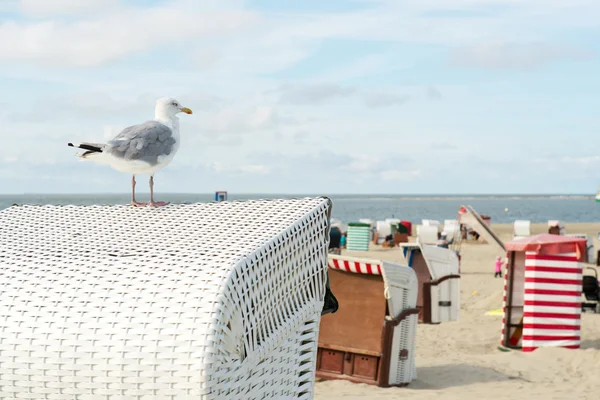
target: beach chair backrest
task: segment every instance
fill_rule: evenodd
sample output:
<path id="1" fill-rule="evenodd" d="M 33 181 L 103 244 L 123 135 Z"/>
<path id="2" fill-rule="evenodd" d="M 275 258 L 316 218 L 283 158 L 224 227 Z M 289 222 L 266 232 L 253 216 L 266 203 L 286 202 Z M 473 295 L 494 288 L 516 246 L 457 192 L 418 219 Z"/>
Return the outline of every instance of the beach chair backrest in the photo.
<path id="1" fill-rule="evenodd" d="M 446 232 L 448 241 L 449 240 L 458 240 L 460 237 L 461 232 L 460 231 L 460 224 L 458 220 L 445 220 L 444 222 L 444 226 L 443 231 Z"/>
<path id="2" fill-rule="evenodd" d="M 438 229 L 436 225 L 432 226 L 426 225 L 421 225 L 418 230 L 417 241 L 421 244 L 436 244 L 438 240 Z"/>
<path id="3" fill-rule="evenodd" d="M 376 225 L 376 229 L 378 234 L 380 238 L 384 238 L 389 235 L 391 234 L 391 224 L 387 221 L 377 221 Z"/>
<path id="4" fill-rule="evenodd" d="M 516 220 L 514 223 L 514 232 L 513 232 L 515 237 L 519 238 L 531 236 L 531 231 L 530 227 L 531 223 L 529 220 Z"/>
<path id="5" fill-rule="evenodd" d="M 394 339 L 390 354 L 389 382 L 409 382 L 416 378 L 415 350 L 416 346 L 416 329 L 418 322 L 418 314 L 413 314 L 404 318 L 394 329 Z M 382 267 L 386 295 L 390 317 L 395 317 L 401 315 L 403 311 L 416 308 L 418 285 L 417 277 L 414 271 L 409 267 L 390 262 L 384 261 Z"/>
<path id="6" fill-rule="evenodd" d="M 459 273 L 459 262 L 456 253 L 452 250 L 435 246 L 427 245 L 422 245 L 421 248 L 424 257 L 429 268 L 432 280 L 436 280 L 448 275 L 455 275 Z"/>
<path id="7" fill-rule="evenodd" d="M 460 312 L 460 292 L 459 261 L 456 253 L 452 250 L 434 246 L 422 245 L 421 249 L 431 275 L 432 281 L 427 283 L 428 293 L 428 302 L 431 312 L 431 323 L 438 323 L 458 320 Z"/>
<path id="8" fill-rule="evenodd" d="M 577 233 L 573 234 L 567 234 L 564 236 L 574 237 L 578 237 L 586 239 L 587 243 L 586 244 L 586 257 L 583 261 L 587 263 L 592 263 L 592 264 L 596 262 L 596 255 L 594 251 L 594 244 L 593 237 L 584 233 Z"/>

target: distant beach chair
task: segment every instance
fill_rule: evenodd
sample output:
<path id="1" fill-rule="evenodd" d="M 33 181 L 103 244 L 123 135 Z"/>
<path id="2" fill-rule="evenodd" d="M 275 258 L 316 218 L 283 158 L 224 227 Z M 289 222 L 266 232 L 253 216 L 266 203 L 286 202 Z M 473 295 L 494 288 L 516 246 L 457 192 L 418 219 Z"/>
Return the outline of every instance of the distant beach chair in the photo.
<path id="1" fill-rule="evenodd" d="M 222 201 L 227 201 L 227 191 L 216 191 L 215 194 L 215 201 L 219 202 Z"/>
<path id="2" fill-rule="evenodd" d="M 574 349 L 581 347 L 582 276 L 586 239 L 548 234 L 541 234 L 513 241 L 505 244 L 509 259 L 505 276 L 505 290 L 503 296 L 503 322 L 500 344 L 506 348 L 519 349 L 525 352 L 530 352 L 540 347 L 564 347 Z"/>
<path id="3" fill-rule="evenodd" d="M 461 231 L 460 228 L 460 224 L 458 220 L 454 219 L 455 220 L 445 220 L 444 223 L 443 230 L 447 235 L 447 239 L 450 243 L 456 240 L 460 240 Z"/>
<path id="4" fill-rule="evenodd" d="M 313 399 L 318 337 L 321 314 L 338 306 L 327 301 L 327 249 L 331 203 L 326 197 L 301 199 L 172 205 L 159 209 L 143 209 L 126 206 L 14 206 L 0 212 L 0 366 L 2 398 L 61 399 L 88 398 L 142 400 L 294 398 Z"/>
<path id="5" fill-rule="evenodd" d="M 515 240 L 531 236 L 531 222 L 528 220 L 517 220 L 514 222 L 513 231 L 513 240 Z"/>
<path id="6" fill-rule="evenodd" d="M 464 234 L 463 238 L 469 240 L 470 236 L 478 242 L 490 244 L 495 247 L 496 247 L 500 254 L 505 253 L 505 250 L 503 242 L 491 227 L 491 219 L 489 216 L 481 215 L 469 205 L 459 208 L 458 219 L 462 225 Z"/>
<path id="7" fill-rule="evenodd" d="M 405 220 L 403 220 L 399 223 L 406 227 L 408 236 L 412 236 L 413 235 L 412 226 L 412 222 Z"/>
<path id="8" fill-rule="evenodd" d="M 352 222 L 348 224 L 347 245 L 347 250 L 352 251 L 369 251 L 369 243 L 370 231 L 371 225 L 366 223 L 356 222 Z"/>
<path id="9" fill-rule="evenodd" d="M 319 336 L 319 352 L 316 377 L 326 379 L 344 379 L 354 382 L 371 384 L 384 387 L 393 386 L 404 386 L 416 379 L 415 348 L 417 317 L 418 310 L 416 306 L 417 290 L 417 280 L 414 271 L 408 267 L 377 260 L 343 256 L 329 255 L 328 260 L 331 289 L 339 299 L 342 305 L 338 312 L 322 319 Z"/>
<path id="10" fill-rule="evenodd" d="M 557 220 L 549 220 L 548 223 L 548 233 L 550 234 L 561 235 L 565 235 L 566 231 L 565 225 L 559 221 Z"/>
<path id="11" fill-rule="evenodd" d="M 394 242 L 396 246 L 402 243 L 408 242 L 409 235 L 408 228 L 405 224 L 399 223 L 396 226 L 396 231 L 393 238 Z"/>
<path id="12" fill-rule="evenodd" d="M 398 225 L 399 223 L 400 225 L 400 219 L 392 218 L 388 218 L 385 220 L 390 226 L 390 233 L 393 237 L 397 231 Z"/>
<path id="13" fill-rule="evenodd" d="M 366 218 L 361 218 L 360 217 L 359 222 L 369 224 L 370 226 L 370 232 L 369 241 L 372 241 L 373 239 L 374 234 L 376 230 L 376 221 L 372 219 Z"/>
<path id="14" fill-rule="evenodd" d="M 415 271 L 418 281 L 417 306 L 420 310 L 419 315 L 419 321 L 423 323 L 434 324 L 458 320 L 460 312 L 460 283 L 459 260 L 455 251 L 430 245 L 424 245 L 420 243 L 402 243 L 401 246 L 409 267 Z"/>
<path id="15" fill-rule="evenodd" d="M 435 226 L 439 233 L 440 232 L 442 227 L 439 221 L 435 220 L 423 219 L 421 222 L 421 226 Z"/>
<path id="16" fill-rule="evenodd" d="M 417 230 L 417 242 L 423 244 L 435 245 L 439 239 L 438 234 L 438 229 L 437 225 L 429 226 L 431 225 L 420 225 Z"/>
<path id="17" fill-rule="evenodd" d="M 385 241 L 385 238 L 392 234 L 392 230 L 391 225 L 389 222 L 385 221 L 377 221 L 376 225 L 377 239 L 377 243 L 375 244 L 380 244 Z"/>

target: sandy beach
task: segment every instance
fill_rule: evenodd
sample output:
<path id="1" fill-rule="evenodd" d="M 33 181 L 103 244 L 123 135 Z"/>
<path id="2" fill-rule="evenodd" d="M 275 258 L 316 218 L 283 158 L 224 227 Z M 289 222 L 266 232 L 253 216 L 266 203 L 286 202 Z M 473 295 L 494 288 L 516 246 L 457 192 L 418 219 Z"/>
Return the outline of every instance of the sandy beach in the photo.
<path id="1" fill-rule="evenodd" d="M 516 351 L 502 352 L 498 350 L 501 328 L 501 316 L 484 316 L 487 311 L 502 307 L 503 279 L 493 277 L 493 262 L 497 252 L 493 246 L 482 243 L 466 243 L 462 244 L 461 281 L 461 312 L 459 321 L 435 325 L 419 325 L 417 329 L 417 378 L 408 387 L 384 389 L 362 384 L 355 384 L 345 381 L 319 381 L 316 385 L 316 399 L 328 400 L 343 399 L 482 399 L 598 399 L 598 367 L 600 363 L 600 314 L 586 313 L 582 315 L 581 350 L 554 348 L 539 349 L 530 354 Z M 389 260 L 406 264 L 400 248 L 384 249 L 374 246 L 369 252 L 345 252 L 350 255 Z M 600 229 L 600 223 L 575 223 L 566 225 L 566 233 L 584 233 L 594 236 L 595 250 L 600 246 L 596 236 Z M 494 224 L 493 229 L 504 242 L 512 239 L 512 224 Z M 532 224 L 532 234 L 547 232 L 547 224 Z"/>

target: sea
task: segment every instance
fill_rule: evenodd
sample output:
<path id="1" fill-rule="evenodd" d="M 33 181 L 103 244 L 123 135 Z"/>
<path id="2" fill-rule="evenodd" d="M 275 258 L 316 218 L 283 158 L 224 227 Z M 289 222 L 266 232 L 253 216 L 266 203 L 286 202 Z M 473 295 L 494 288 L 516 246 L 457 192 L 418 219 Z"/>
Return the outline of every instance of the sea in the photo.
<path id="1" fill-rule="evenodd" d="M 594 196 L 584 195 L 400 195 L 350 195 L 342 194 L 322 195 L 256 194 L 242 194 L 228 193 L 228 200 L 272 199 L 328 196 L 333 202 L 332 217 L 345 223 L 357 221 L 361 218 L 380 220 L 387 218 L 396 218 L 410 221 L 417 224 L 423 219 L 432 219 L 442 222 L 446 219 L 456 219 L 459 208 L 463 205 L 470 205 L 480 214 L 490 216 L 492 223 L 511 223 L 519 219 L 529 220 L 533 223 L 545 223 L 549 220 L 558 220 L 562 222 L 600 222 L 600 203 L 595 202 Z M 0 210 L 15 204 L 60 205 L 102 205 L 129 204 L 129 194 L 25 194 L 23 195 L 0 195 Z M 214 194 L 183 194 L 161 193 L 160 200 L 177 203 L 214 202 Z M 143 201 L 147 194 L 140 193 L 138 200 Z"/>

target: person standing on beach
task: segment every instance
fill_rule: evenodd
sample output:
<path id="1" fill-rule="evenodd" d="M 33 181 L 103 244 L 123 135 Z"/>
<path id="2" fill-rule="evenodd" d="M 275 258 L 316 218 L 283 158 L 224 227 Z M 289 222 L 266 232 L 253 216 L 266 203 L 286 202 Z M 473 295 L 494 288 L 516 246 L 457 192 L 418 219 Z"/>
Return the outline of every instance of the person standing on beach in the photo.
<path id="1" fill-rule="evenodd" d="M 502 271 L 502 267 L 503 263 L 500 256 L 498 256 L 496 257 L 495 266 L 495 270 L 494 277 L 502 277 L 501 273 Z"/>

